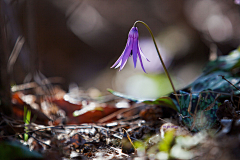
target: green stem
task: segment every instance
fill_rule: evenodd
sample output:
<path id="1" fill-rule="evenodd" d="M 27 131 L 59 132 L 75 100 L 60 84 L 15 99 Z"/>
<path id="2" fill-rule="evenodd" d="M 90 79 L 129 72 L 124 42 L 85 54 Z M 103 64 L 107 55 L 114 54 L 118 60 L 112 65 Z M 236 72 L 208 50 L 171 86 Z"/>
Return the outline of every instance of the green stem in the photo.
<path id="1" fill-rule="evenodd" d="M 167 70 L 167 69 L 161 56 L 160 52 L 158 48 L 154 37 L 152 32 L 150 28 L 145 22 L 141 21 L 136 21 L 133 26 L 135 27 L 137 23 L 142 23 L 148 30 L 152 38 L 156 49 L 161 62 L 165 72 L 169 80 L 175 95 L 178 103 L 179 105 L 179 100 L 177 94 L 173 83 L 168 71 Z"/>

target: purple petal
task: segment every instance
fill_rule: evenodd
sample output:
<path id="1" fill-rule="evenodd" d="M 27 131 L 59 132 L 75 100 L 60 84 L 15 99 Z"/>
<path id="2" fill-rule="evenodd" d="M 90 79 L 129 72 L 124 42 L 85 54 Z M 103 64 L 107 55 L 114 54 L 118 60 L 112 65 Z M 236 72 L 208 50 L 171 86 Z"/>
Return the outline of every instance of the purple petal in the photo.
<path id="1" fill-rule="evenodd" d="M 116 65 L 115 69 L 121 66 L 122 60 L 122 58 L 119 63 Z"/>
<path id="2" fill-rule="evenodd" d="M 112 69 L 113 67 L 118 68 L 119 67 L 119 65 L 117 65 L 119 62 L 120 66 L 122 61 L 121 61 L 125 53 L 125 52 L 129 45 L 130 42 L 130 38 L 129 37 L 126 44 L 126 46 L 122 54 L 121 54 L 121 56 L 118 58 L 118 60 L 111 66 Z M 116 66 L 117 65 L 117 66 Z M 116 67 L 115 66 L 116 66 Z"/>
<path id="3" fill-rule="evenodd" d="M 121 71 L 125 65 L 130 55 L 132 49 L 133 37 L 129 36 L 128 41 L 129 42 L 124 51 L 124 54 L 122 60 L 121 66 L 119 71 Z"/>
<path id="4" fill-rule="evenodd" d="M 115 67 L 118 63 L 121 64 L 122 63 L 119 63 L 121 61 L 124 54 L 124 51 L 122 54 L 118 59 L 111 67 L 111 68 Z M 118 68 L 118 67 L 117 66 L 117 68 Z"/>
<path id="5" fill-rule="evenodd" d="M 119 71 L 121 71 L 125 65 L 128 59 L 132 49 L 133 48 L 129 45 L 128 47 L 127 45 L 125 52 L 124 50 L 124 54 L 122 60 L 121 66 Z M 130 43 L 131 45 L 131 42 Z"/>
<path id="6" fill-rule="evenodd" d="M 142 68 L 145 73 L 146 73 L 145 69 L 144 68 L 140 54 L 138 53 L 139 58 L 141 65 Z"/>
<path id="7" fill-rule="evenodd" d="M 139 52 L 141 56 L 147 60 L 149 62 L 150 62 L 143 53 L 139 45 L 139 42 L 138 44 Z"/>
<path id="8" fill-rule="evenodd" d="M 126 46 L 122 54 L 114 64 L 111 68 L 115 67 L 116 68 L 120 67 L 119 71 L 123 69 L 126 64 L 128 59 L 131 55 L 131 51 L 133 56 L 134 67 L 136 67 L 137 59 L 138 55 L 141 61 L 140 53 L 139 55 L 140 51 L 138 45 L 138 32 L 137 27 L 132 27 L 128 35 L 128 38 Z M 142 67 L 144 71 L 145 71 L 143 67 L 142 62 L 141 63 Z M 144 57 L 146 58 L 145 55 Z"/>
<path id="9" fill-rule="evenodd" d="M 137 27 L 132 27 L 130 31 L 129 30 L 129 35 L 127 36 L 132 37 L 138 37 L 138 31 Z"/>
<path id="10" fill-rule="evenodd" d="M 132 51 L 134 66 L 135 69 L 136 67 L 137 59 L 138 45 L 138 40 L 139 39 L 135 38 L 133 40 L 133 47 Z"/>

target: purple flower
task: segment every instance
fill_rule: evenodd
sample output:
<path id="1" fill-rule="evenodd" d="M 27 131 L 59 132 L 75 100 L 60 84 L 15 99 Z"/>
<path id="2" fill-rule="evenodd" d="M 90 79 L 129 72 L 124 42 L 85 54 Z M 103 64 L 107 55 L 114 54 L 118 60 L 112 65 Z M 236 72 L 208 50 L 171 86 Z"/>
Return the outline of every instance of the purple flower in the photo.
<path id="1" fill-rule="evenodd" d="M 142 68 L 145 73 L 147 73 L 146 72 L 143 65 L 141 56 L 145 58 L 146 60 L 150 62 L 145 56 L 141 50 L 141 49 L 139 45 L 138 36 L 138 31 L 137 27 L 132 27 L 129 33 L 127 43 L 125 48 L 122 54 L 114 64 L 111 68 L 115 67 L 116 68 L 120 67 L 119 71 L 121 71 L 125 65 L 129 57 L 133 56 L 134 68 L 136 67 L 137 59 L 138 56 L 141 64 L 141 66 Z"/>

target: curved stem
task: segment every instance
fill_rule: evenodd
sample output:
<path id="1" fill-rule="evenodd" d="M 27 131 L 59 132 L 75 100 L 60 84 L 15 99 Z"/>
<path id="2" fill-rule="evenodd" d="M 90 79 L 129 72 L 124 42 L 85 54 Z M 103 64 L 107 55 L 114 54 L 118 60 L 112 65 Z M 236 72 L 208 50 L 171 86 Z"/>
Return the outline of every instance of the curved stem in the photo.
<path id="1" fill-rule="evenodd" d="M 150 28 L 145 22 L 141 21 L 136 21 L 133 26 L 135 27 L 137 23 L 142 23 L 148 30 L 152 38 L 156 49 L 161 62 L 165 72 L 170 82 L 175 95 L 178 103 L 179 105 L 179 100 L 177 94 L 173 83 L 168 71 L 167 70 L 167 69 L 164 63 L 159 50 L 156 43 L 155 39 L 152 32 Z"/>

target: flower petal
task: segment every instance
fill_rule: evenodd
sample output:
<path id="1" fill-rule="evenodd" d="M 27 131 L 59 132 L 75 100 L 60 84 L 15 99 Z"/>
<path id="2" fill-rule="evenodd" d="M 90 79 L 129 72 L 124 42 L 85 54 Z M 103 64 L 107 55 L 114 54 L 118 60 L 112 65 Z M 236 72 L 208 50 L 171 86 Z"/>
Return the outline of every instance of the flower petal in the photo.
<path id="1" fill-rule="evenodd" d="M 137 59 L 138 45 L 138 39 L 136 38 L 133 39 L 133 45 L 132 43 L 133 47 L 132 51 L 134 66 L 135 69 L 136 67 Z"/>
<path id="2" fill-rule="evenodd" d="M 124 55 L 127 48 L 128 48 L 130 42 L 130 38 L 129 37 L 126 44 L 126 46 L 122 54 L 121 55 L 118 59 L 110 68 L 113 68 L 114 66 L 116 68 L 120 67 L 117 64 L 120 64 L 121 65 L 121 62 L 123 62 L 121 61 Z M 116 66 L 117 65 L 117 66 Z M 115 66 L 116 66 L 116 67 Z"/>
<path id="3" fill-rule="evenodd" d="M 138 53 L 139 58 L 141 65 L 142 68 L 145 73 L 146 73 L 145 69 L 144 68 L 140 54 Z"/>
<path id="4" fill-rule="evenodd" d="M 124 51 L 122 54 L 118 59 L 110 68 L 112 68 L 116 66 L 117 64 L 121 64 L 121 61 L 124 54 Z M 116 68 L 118 68 L 117 66 Z"/>
<path id="5" fill-rule="evenodd" d="M 125 65 L 130 55 L 131 51 L 131 47 L 129 46 L 128 46 L 125 51 L 124 56 L 123 55 L 121 66 L 119 71 L 121 71 Z"/>
<path id="6" fill-rule="evenodd" d="M 149 62 L 150 62 L 143 53 L 139 45 L 139 44 L 138 42 L 138 47 L 140 55 L 144 58 Z"/>
<path id="7" fill-rule="evenodd" d="M 138 37 L 138 31 L 137 27 L 132 27 L 130 31 L 129 30 L 129 35 L 127 36 L 132 37 Z"/>
<path id="8" fill-rule="evenodd" d="M 122 60 L 122 58 L 120 61 L 115 68 L 115 69 L 121 66 Z"/>
<path id="9" fill-rule="evenodd" d="M 129 45 L 127 46 L 126 47 L 124 51 L 124 55 L 123 56 L 121 65 L 120 70 L 121 71 L 125 65 L 130 55 L 132 48 L 133 39 L 134 38 L 130 37 Z"/>

